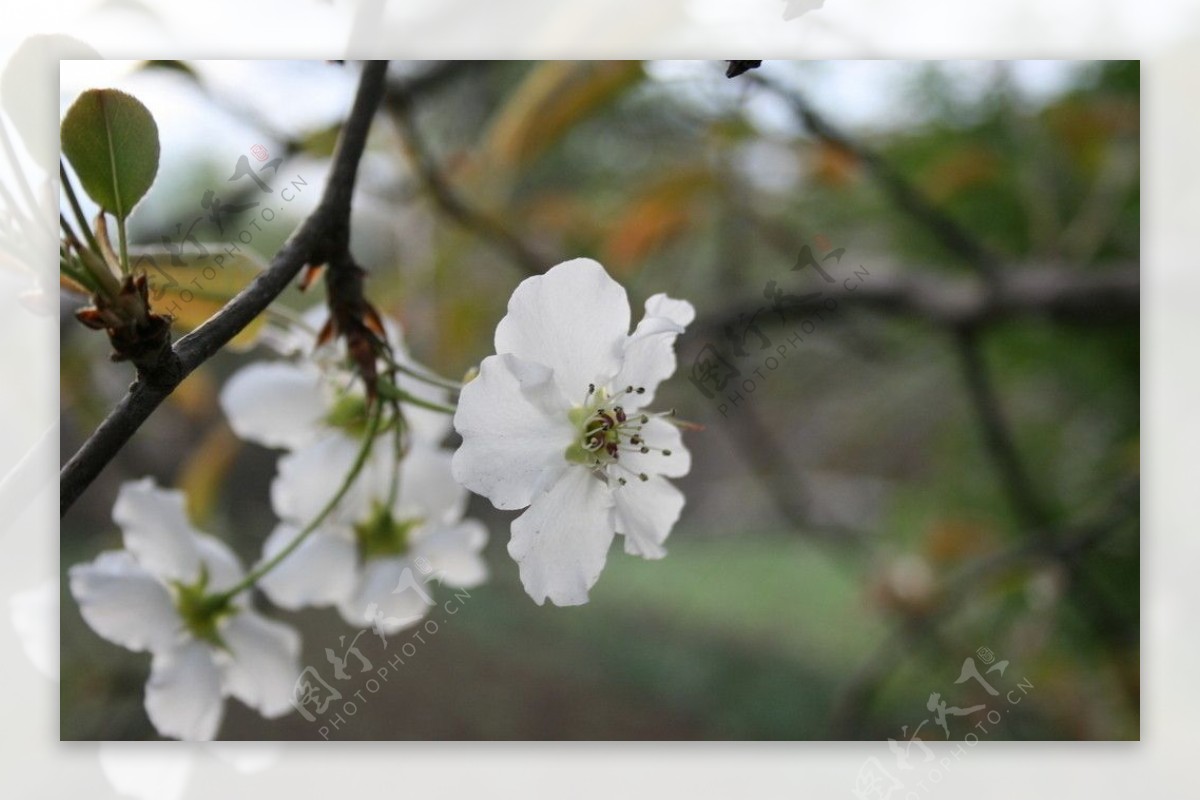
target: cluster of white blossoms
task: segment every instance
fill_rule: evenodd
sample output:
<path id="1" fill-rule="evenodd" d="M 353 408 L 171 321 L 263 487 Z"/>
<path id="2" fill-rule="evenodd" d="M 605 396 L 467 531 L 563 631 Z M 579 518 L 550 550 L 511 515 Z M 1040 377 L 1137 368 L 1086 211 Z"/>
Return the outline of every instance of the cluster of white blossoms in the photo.
<path id="1" fill-rule="evenodd" d="M 347 623 L 393 633 L 421 621 L 432 601 L 425 585 L 431 577 L 451 587 L 470 588 L 486 580 L 487 569 L 480 555 L 488 532 L 479 521 L 462 519 L 469 494 L 450 475 L 451 451 L 439 446 L 449 432 L 449 415 L 415 403 L 401 402 L 403 430 L 380 430 L 358 477 L 318 527 L 258 582 L 261 589 L 280 607 L 336 606 Z M 281 521 L 265 543 L 264 560 L 276 559 L 296 540 L 309 522 L 320 517 L 337 482 L 351 471 L 368 433 L 369 402 L 363 387 L 341 366 L 302 360 L 252 364 L 232 376 L 221 394 L 221 404 L 236 434 L 253 442 L 286 450 L 271 488 L 271 504 Z M 447 391 L 400 374 L 399 387 L 414 399 L 435 406 L 445 403 Z M 408 357 L 395 326 L 388 326 L 392 355 L 415 373 L 424 370 Z"/>
<path id="2" fill-rule="evenodd" d="M 153 655 L 144 703 L 151 722 L 163 736 L 195 740 L 212 739 L 220 726 L 224 698 L 231 695 L 272 718 L 291 709 L 301 640 L 292 628 L 260 616 L 250 605 L 253 587 L 285 610 L 332 605 L 349 624 L 392 634 L 421 621 L 433 604 L 431 580 L 458 588 L 472 588 L 487 579 L 485 526 L 464 516 L 470 489 L 502 510 L 526 509 L 513 521 L 508 546 L 527 592 L 538 604 L 581 605 L 601 573 L 614 535 L 622 534 L 627 553 L 659 559 L 685 499 L 668 479 L 686 475 L 691 464 L 672 411 L 651 411 L 657 387 L 676 370 L 675 339 L 695 316 L 690 303 L 657 295 L 646 301 L 644 318 L 630 334 L 630 306 L 624 290 L 593 260 L 575 259 L 519 284 L 495 333 L 495 354 L 485 359 L 452 408 L 453 389 L 409 358 L 396 326 L 388 324 L 386 357 L 381 360 L 388 392 L 371 399 L 337 347 L 323 346 L 302 325 L 272 339 L 282 357 L 241 368 L 225 385 L 219 400 L 233 430 L 243 439 L 283 451 L 269 494 L 278 524 L 265 541 L 260 562 L 246 575 L 227 546 L 188 523 L 182 493 L 158 488 L 149 478 L 123 485 L 113 512 L 126 546 L 71 569 L 71 587 L 86 621 L 99 635 L 127 648 Z M 452 422 L 463 442 L 455 452 L 443 446 Z"/>

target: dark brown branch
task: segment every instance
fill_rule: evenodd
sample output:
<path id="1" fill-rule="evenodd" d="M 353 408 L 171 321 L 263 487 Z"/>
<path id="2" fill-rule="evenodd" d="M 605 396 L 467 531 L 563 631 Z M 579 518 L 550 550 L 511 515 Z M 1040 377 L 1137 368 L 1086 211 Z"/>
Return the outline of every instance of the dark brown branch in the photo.
<path id="1" fill-rule="evenodd" d="M 728 60 L 725 76 L 730 79 L 735 78 L 753 69 L 759 68 L 762 64 L 762 60 Z"/>
<path id="2" fill-rule="evenodd" d="M 1048 267 L 1028 267 L 1007 269 L 991 289 L 976 279 L 949 276 L 915 269 L 887 274 L 863 268 L 846 268 L 839 274 L 844 280 L 827 285 L 815 284 L 811 288 L 825 290 L 820 298 L 797 309 L 797 324 L 805 308 L 815 309 L 832 297 L 839 308 L 862 308 L 921 319 L 946 328 L 979 327 L 1016 318 L 1042 318 L 1066 323 L 1086 325 L 1137 322 L 1140 312 L 1140 277 L 1136 265 L 1095 272 Z M 720 331 L 726 325 L 737 324 L 740 312 L 750 317 L 765 304 L 756 299 L 714 318 L 708 327 Z M 777 315 L 763 315 L 763 321 L 779 320 Z"/>
<path id="3" fill-rule="evenodd" d="M 60 515 L 64 514 L 160 404 L 192 372 L 253 321 L 286 288 L 304 266 L 326 262 L 335 248 L 344 250 L 349 237 L 350 208 L 358 166 L 375 113 L 383 97 L 387 61 L 366 62 L 351 111 L 339 137 L 328 182 L 319 205 L 277 253 L 270 265 L 213 317 L 174 344 L 170 357 L 153 372 L 140 374 L 127 393 L 60 472 Z"/>
<path id="4" fill-rule="evenodd" d="M 931 203 L 897 170 L 877 153 L 831 124 L 813 108 L 799 91 L 757 73 L 745 76 L 749 80 L 773 91 L 788 102 L 804 126 L 815 136 L 829 145 L 850 155 L 861 162 L 898 208 L 920 223 L 948 250 L 980 273 L 989 282 L 995 282 L 1000 274 L 999 260 L 959 223 Z"/>
<path id="5" fill-rule="evenodd" d="M 1039 498 L 1021 459 L 1015 441 L 985 362 L 977 334 L 973 329 L 965 328 L 959 331 L 955 339 L 971 404 L 975 410 L 988 452 L 995 466 L 1002 486 L 1019 523 L 1030 533 L 1041 531 L 1047 536 L 1055 536 L 1054 529 L 1047 527 L 1049 515 Z"/>
<path id="6" fill-rule="evenodd" d="M 812 492 L 809 486 L 798 475 L 777 433 L 762 420 L 753 404 L 748 404 L 730 421 L 731 437 L 745 459 L 751 463 L 753 472 L 760 481 L 776 510 L 799 536 L 839 547 L 862 545 L 866 537 L 865 532 L 842 524 L 817 520 L 813 514 Z"/>
<path id="7" fill-rule="evenodd" d="M 483 239 L 528 275 L 539 275 L 553 264 L 554 260 L 540 254 L 499 220 L 475 207 L 462 198 L 445 177 L 422 136 L 414 116 L 413 93 L 410 87 L 393 85 L 387 94 L 387 107 L 411 154 L 417 174 L 427 193 L 444 214 L 460 226 Z"/>

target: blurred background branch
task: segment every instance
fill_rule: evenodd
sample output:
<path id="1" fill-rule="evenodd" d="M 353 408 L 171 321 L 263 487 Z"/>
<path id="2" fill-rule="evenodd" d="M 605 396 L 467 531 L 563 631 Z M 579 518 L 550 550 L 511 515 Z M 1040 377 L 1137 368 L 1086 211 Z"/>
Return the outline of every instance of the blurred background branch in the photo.
<path id="1" fill-rule="evenodd" d="M 417 124 L 415 104 L 420 87 L 434 83 L 439 83 L 458 74 L 462 67 L 447 66 L 429 72 L 420 78 L 404 83 L 396 82 L 390 86 L 387 95 L 387 108 L 403 138 L 417 174 L 427 194 L 443 215 L 491 245 L 510 260 L 513 265 L 528 275 L 540 274 L 561 259 L 549 258 L 540 254 L 500 220 L 474 206 L 453 188 L 424 139 Z"/>
<path id="2" fill-rule="evenodd" d="M 1137 321 L 1140 302 L 1140 278 L 1138 266 L 1116 266 L 1093 272 L 1048 265 L 1009 267 L 991 288 L 979 281 L 918 267 L 906 267 L 885 272 L 876 267 L 869 267 L 869 278 L 852 286 L 837 282 L 821 289 L 822 297 L 795 305 L 796 325 L 805 313 L 820 307 L 829 297 L 835 299 L 840 309 L 859 308 L 913 318 L 947 330 L 965 327 L 973 329 L 1020 320 L 1044 320 L 1073 325 L 1102 326 Z M 719 330 L 760 309 L 762 303 L 748 302 L 705 323 L 706 329 Z M 769 316 L 763 322 L 786 327 L 790 322 Z"/>
<path id="3" fill-rule="evenodd" d="M 998 259 L 983 246 L 975 236 L 950 216 L 934 205 L 882 156 L 828 122 L 796 88 L 784 86 L 760 73 L 753 73 L 749 80 L 774 92 L 787 100 L 802 123 L 811 133 L 829 146 L 842 151 L 862 164 L 883 189 L 898 209 L 929 230 L 944 247 L 979 272 L 990 282 L 997 280 L 1000 268 Z"/>

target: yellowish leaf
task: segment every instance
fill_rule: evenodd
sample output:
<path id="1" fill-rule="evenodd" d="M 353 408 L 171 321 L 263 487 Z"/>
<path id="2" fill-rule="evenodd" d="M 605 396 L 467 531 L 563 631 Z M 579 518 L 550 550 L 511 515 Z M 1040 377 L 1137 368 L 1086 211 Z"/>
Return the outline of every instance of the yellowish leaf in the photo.
<path id="1" fill-rule="evenodd" d="M 482 148 L 483 160 L 490 166 L 511 171 L 526 165 L 544 153 L 577 124 L 596 112 L 640 80 L 644 74 L 641 63 L 634 61 L 600 62 L 551 61 L 535 65 L 490 123 Z"/>
<path id="2" fill-rule="evenodd" d="M 175 331 L 186 332 L 196 328 L 216 313 L 231 299 L 247 286 L 262 269 L 261 262 L 242 254 L 229 255 L 219 250 L 213 253 L 183 252 L 173 259 L 172 254 L 164 250 L 144 249 L 131 254 L 132 268 L 145 272 L 148 278 L 152 311 L 161 314 L 171 314 Z M 255 343 L 265 321 L 261 314 L 228 344 L 233 350 L 246 350 Z"/>
<path id="3" fill-rule="evenodd" d="M 657 178 L 634 194 L 624 212 L 612 226 L 605 243 L 605 260 L 612 270 L 621 276 L 629 276 L 643 260 L 669 243 L 685 230 L 696 211 L 695 196 L 715 185 L 711 171 L 704 168 L 692 168 Z"/>
<path id="4" fill-rule="evenodd" d="M 998 176 L 1000 167 L 999 159 L 993 151 L 976 145 L 953 150 L 943 156 L 929 168 L 922 182 L 922 187 L 929 199 L 935 202 L 944 202 L 963 190 L 991 181 Z"/>
<path id="5" fill-rule="evenodd" d="M 211 416 L 216 408 L 218 393 L 216 385 L 207 367 L 201 366 L 186 377 L 169 397 L 169 402 L 189 418 L 199 421 Z"/>
<path id="6" fill-rule="evenodd" d="M 223 421 L 212 426 L 200 442 L 190 453 L 176 477 L 176 486 L 186 494 L 189 518 L 200 526 L 211 518 L 224 480 L 242 443 Z"/>

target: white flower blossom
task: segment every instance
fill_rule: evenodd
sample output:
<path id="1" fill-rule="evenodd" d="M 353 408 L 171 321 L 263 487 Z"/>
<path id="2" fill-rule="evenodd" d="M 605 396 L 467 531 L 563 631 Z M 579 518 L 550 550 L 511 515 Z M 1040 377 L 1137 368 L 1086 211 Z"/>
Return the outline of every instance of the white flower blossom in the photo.
<path id="1" fill-rule="evenodd" d="M 625 291 L 596 261 L 576 258 L 519 284 L 495 333 L 496 354 L 483 360 L 478 377 L 464 387 L 453 423 L 464 440 L 453 461 L 454 477 L 501 509 L 529 508 L 513 522 L 508 551 L 518 563 L 523 586 L 535 601 L 565 605 L 584 604 L 603 567 L 615 533 L 623 534 L 626 552 L 651 559 L 664 556 L 663 543 L 681 513 L 685 497 L 666 479 L 683 476 L 690 470 L 690 456 L 668 414 L 648 412 L 659 383 L 675 372 L 674 341 L 695 316 L 691 304 L 659 294 L 645 302 L 645 316 L 630 335 L 630 308 Z"/>
<path id="2" fill-rule="evenodd" d="M 164 736 L 187 740 L 213 739 L 223 717 L 223 697 L 234 696 L 267 717 L 277 717 L 291 711 L 291 693 L 299 670 L 300 638 L 291 627 L 269 620 L 252 610 L 247 589 L 226 600 L 213 601 L 242 581 L 243 572 L 234 553 L 218 539 L 195 530 L 186 517 L 183 493 L 160 489 L 148 478 L 123 484 L 112 514 L 123 532 L 124 550 L 102 552 L 93 562 L 70 568 L 70 587 L 86 623 L 102 637 L 131 650 L 151 652 L 151 668 L 145 695 L 145 708 L 152 724 Z"/>
<path id="3" fill-rule="evenodd" d="M 366 466 L 330 515 L 291 553 L 258 583 L 273 602 L 287 609 L 332 605 L 353 625 L 369 625 L 390 634 L 420 621 L 433 601 L 426 585 L 432 578 L 460 589 L 479 585 L 488 574 L 480 553 L 487 540 L 486 528 L 476 520 L 462 520 L 468 494 L 451 476 L 449 451 L 438 446 L 450 430 L 450 415 L 401 401 L 407 446 L 399 449 L 391 430 L 378 435 Z M 368 402 L 362 388 L 335 359 L 306 358 L 301 360 L 255 363 L 236 373 L 222 390 L 221 403 L 234 430 L 245 439 L 291 451 L 280 459 L 271 491 L 272 506 L 282 521 L 265 543 L 263 560 L 271 560 L 290 544 L 320 514 L 356 461 L 367 429 Z M 397 383 L 401 390 L 428 403 L 445 405 L 448 392 L 401 373 Z M 388 324 L 389 339 L 395 359 L 418 373 L 430 374 L 407 355 L 397 327 Z"/>
<path id="4" fill-rule="evenodd" d="M 367 400 L 361 384 L 344 365 L 344 347 L 340 341 L 317 348 L 314 334 L 294 326 L 279 341 L 280 346 L 296 359 L 255 362 L 235 372 L 221 389 L 220 403 L 234 432 L 241 438 L 271 448 L 298 451 L 311 447 L 316 448 L 331 472 L 350 467 L 358 450 L 358 440 L 366 422 Z M 425 442 L 440 443 L 450 430 L 447 414 L 407 403 L 401 403 L 410 435 Z M 447 402 L 447 391 L 401 373 L 397 381 L 399 388 L 416 398 L 441 406 Z M 428 375 L 428 371 L 410 358 L 397 325 L 387 322 L 388 342 L 397 363 Z M 315 322 L 315 315 L 305 315 L 306 321 Z"/>
<path id="5" fill-rule="evenodd" d="M 421 620 L 427 613 L 433 598 L 425 586 L 433 578 L 451 587 L 468 588 L 481 584 L 487 577 L 487 567 L 480 554 L 487 540 L 486 528 L 478 521 L 462 518 L 468 495 L 452 478 L 450 451 L 415 440 L 401 458 L 389 433 L 379 435 L 365 469 L 331 515 L 282 562 L 259 582 L 273 602 L 287 609 L 334 604 L 347 622 L 392 634 Z M 307 523 L 317 517 L 340 479 L 311 450 L 282 457 L 272 491 L 273 504 L 282 521 L 265 543 L 263 559 L 270 560 L 296 538 Z"/>

